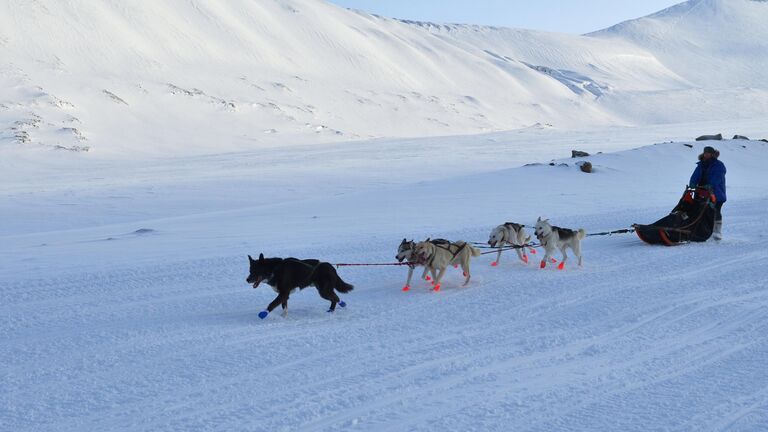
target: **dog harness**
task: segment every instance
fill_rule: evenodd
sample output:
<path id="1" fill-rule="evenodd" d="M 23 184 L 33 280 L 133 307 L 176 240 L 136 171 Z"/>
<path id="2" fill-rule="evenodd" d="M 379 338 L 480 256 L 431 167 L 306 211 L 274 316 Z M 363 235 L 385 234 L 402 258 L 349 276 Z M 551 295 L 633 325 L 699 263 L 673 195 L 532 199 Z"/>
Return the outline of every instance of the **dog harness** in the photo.
<path id="1" fill-rule="evenodd" d="M 464 243 L 459 246 L 457 244 L 447 241 L 448 245 L 447 246 L 443 246 L 444 243 L 433 243 L 435 247 L 438 247 L 452 253 L 451 261 L 456 258 L 456 257 L 467 245 L 467 243 Z M 433 262 L 437 255 L 433 253 L 431 258 L 429 262 L 430 267 L 433 263 Z M 458 248 L 455 253 L 451 251 L 451 246 L 458 246 Z"/>

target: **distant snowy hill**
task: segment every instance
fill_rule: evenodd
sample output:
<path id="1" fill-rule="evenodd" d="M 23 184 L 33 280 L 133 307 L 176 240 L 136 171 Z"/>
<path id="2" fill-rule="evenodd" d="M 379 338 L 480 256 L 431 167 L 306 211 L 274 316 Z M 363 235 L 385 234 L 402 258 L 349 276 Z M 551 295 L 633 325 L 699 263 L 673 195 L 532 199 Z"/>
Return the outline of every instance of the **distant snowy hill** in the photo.
<path id="1" fill-rule="evenodd" d="M 765 24 L 768 14 L 768 0 L 690 0 L 646 17 L 621 23 L 590 35 L 599 38 L 631 42 L 649 51 L 668 68 L 684 77 L 697 86 L 716 88 L 745 88 L 756 87 L 765 89 L 768 76 L 768 28 Z"/>
<path id="2" fill-rule="evenodd" d="M 439 136 L 514 129 L 528 126 L 565 128 L 613 125 L 637 125 L 762 116 L 768 107 L 765 68 L 767 3 L 748 0 L 696 0 L 586 36 L 464 25 L 446 25 L 395 20 L 344 9 L 320 0 L 261 0 L 144 2 L 59 0 L 14 0 L 0 4 L 0 105 L 0 149 L 14 151 L 27 148 L 85 150 L 104 155 L 206 153 L 294 143 L 406 136 Z"/>

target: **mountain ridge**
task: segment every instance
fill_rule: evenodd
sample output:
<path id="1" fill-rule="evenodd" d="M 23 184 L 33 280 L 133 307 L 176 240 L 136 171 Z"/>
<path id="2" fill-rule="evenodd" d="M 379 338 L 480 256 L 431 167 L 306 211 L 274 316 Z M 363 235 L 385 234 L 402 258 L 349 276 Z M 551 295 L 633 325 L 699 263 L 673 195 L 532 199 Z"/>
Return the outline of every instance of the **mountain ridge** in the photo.
<path id="1" fill-rule="evenodd" d="M 252 148 L 256 146 L 391 137 L 471 134 L 550 124 L 560 128 L 600 127 L 759 116 L 766 102 L 760 62 L 754 66 L 745 59 L 765 46 L 736 31 L 717 35 L 737 51 L 744 47 L 738 63 L 718 64 L 713 73 L 680 61 L 709 62 L 725 48 L 709 39 L 697 36 L 706 46 L 688 55 L 692 29 L 685 27 L 661 40 L 689 40 L 669 45 L 649 43 L 670 18 L 670 11 L 703 3 L 724 6 L 737 15 L 751 9 L 738 4 L 747 0 L 702 0 L 684 3 L 646 17 L 583 36 L 507 28 L 413 22 L 351 11 L 320 0 L 291 0 L 211 2 L 203 0 L 135 5 L 113 0 L 93 4 L 79 0 L 45 1 L 17 0 L 0 6 L 0 54 L 11 60 L 0 72 L 0 149 L 35 148 L 81 150 L 109 154 L 173 154 L 177 152 L 205 153 Z M 721 101 L 731 91 L 738 94 L 738 102 Z M 662 107 L 657 102 L 661 94 L 672 95 Z M 716 100 L 705 91 L 710 88 L 720 89 Z M 739 22 L 753 23 L 751 18 L 739 17 Z M 747 91 L 728 90 L 747 86 Z"/>

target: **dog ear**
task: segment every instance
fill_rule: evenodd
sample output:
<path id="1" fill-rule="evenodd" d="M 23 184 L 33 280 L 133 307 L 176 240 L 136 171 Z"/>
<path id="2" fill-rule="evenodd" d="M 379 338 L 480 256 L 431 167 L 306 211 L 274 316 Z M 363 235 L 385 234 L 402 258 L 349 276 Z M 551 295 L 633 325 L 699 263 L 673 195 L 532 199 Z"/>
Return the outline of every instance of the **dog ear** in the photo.
<path id="1" fill-rule="evenodd" d="M 253 258 L 249 255 L 248 254 L 249 262 L 254 262 Z"/>
<path id="2" fill-rule="evenodd" d="M 259 261 L 264 261 L 264 257 L 263 253 L 260 253 L 259 257 Z"/>
<path id="3" fill-rule="evenodd" d="M 407 243 L 406 238 L 403 238 L 402 242 L 400 243 L 402 244 Z"/>
<path id="4" fill-rule="evenodd" d="M 542 220 L 540 216 L 539 216 L 537 220 L 537 222 L 541 222 Z"/>

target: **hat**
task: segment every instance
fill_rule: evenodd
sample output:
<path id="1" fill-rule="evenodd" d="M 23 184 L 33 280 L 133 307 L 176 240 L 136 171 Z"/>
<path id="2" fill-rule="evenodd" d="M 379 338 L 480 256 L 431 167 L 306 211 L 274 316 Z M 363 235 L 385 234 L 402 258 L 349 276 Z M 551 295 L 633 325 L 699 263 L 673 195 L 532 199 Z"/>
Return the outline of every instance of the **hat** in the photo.
<path id="1" fill-rule="evenodd" d="M 719 151 L 710 146 L 706 146 L 705 148 L 704 146 L 703 152 L 699 155 L 698 159 L 701 161 L 705 160 L 704 159 L 704 155 L 708 154 L 712 156 L 709 156 L 714 159 L 718 159 L 720 154 Z"/>

